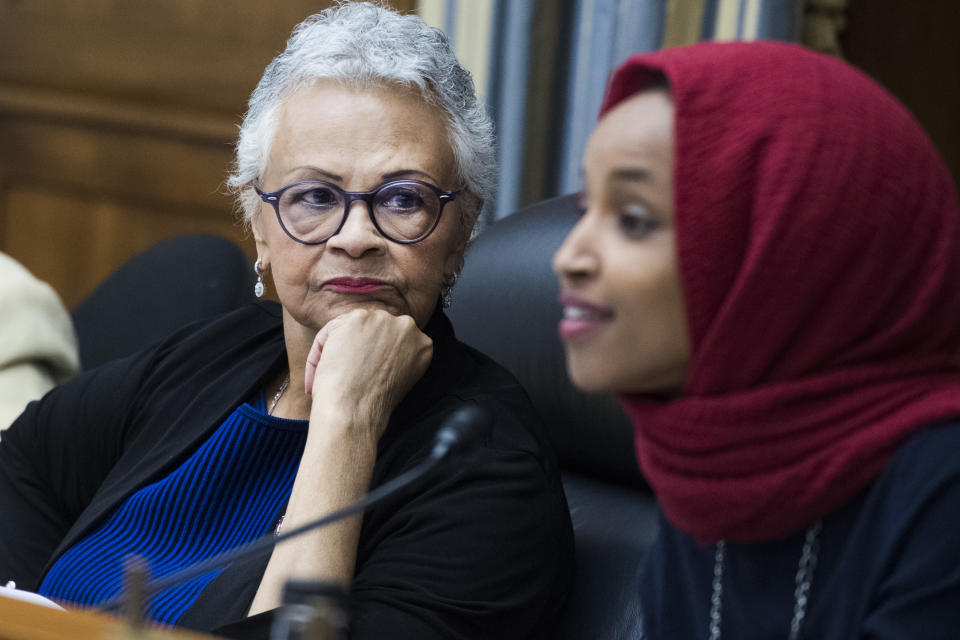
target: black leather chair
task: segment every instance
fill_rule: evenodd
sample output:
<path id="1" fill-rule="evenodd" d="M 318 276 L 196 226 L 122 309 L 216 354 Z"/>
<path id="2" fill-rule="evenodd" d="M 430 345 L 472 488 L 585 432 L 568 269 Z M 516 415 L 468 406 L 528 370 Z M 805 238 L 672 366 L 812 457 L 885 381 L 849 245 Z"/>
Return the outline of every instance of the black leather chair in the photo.
<path id="1" fill-rule="evenodd" d="M 146 347 L 189 323 L 213 317 L 254 299 L 253 286 L 255 279 L 252 264 L 236 244 L 220 236 L 197 234 L 175 237 L 161 242 L 128 260 L 76 307 L 72 315 L 77 334 L 82 367 L 88 369 Z"/>
<path id="2" fill-rule="evenodd" d="M 576 390 L 567 378 L 562 347 L 556 332 L 560 313 L 557 283 L 551 268 L 551 258 L 578 217 L 575 196 L 565 196 L 533 205 L 489 226 L 472 244 L 448 311 L 459 338 L 494 358 L 514 373 L 529 393 L 557 450 L 574 527 L 577 552 L 576 578 L 570 600 L 558 624 L 557 639 L 598 640 L 639 638 L 638 565 L 656 533 L 656 507 L 652 496 L 637 468 L 634 456 L 632 428 L 612 397 L 586 395 Z"/>

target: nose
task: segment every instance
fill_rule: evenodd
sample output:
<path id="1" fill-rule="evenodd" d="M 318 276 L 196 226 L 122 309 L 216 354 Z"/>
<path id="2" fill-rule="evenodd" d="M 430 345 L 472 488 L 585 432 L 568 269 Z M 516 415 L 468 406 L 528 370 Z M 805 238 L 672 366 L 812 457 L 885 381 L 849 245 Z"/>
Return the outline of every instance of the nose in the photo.
<path id="1" fill-rule="evenodd" d="M 599 272 L 600 266 L 599 254 L 594 242 L 590 219 L 589 214 L 583 215 L 569 233 L 563 243 L 553 256 L 552 264 L 554 272 L 561 284 L 575 284 L 591 278 Z"/>
<path id="2" fill-rule="evenodd" d="M 328 249 L 343 251 L 351 257 L 359 258 L 369 253 L 377 253 L 383 251 L 386 240 L 377 230 L 371 219 L 367 203 L 359 199 L 351 203 L 345 220 L 339 232 L 330 238 L 326 244 Z"/>

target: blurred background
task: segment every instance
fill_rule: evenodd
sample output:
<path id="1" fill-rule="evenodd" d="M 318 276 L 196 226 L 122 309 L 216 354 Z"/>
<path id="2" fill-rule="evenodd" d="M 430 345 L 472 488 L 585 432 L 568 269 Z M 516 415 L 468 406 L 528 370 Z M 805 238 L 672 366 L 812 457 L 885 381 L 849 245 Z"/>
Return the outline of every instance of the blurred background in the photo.
<path id="1" fill-rule="evenodd" d="M 270 59 L 282 49 L 293 25 L 331 2 L 293 0 L 0 0 L 0 251 L 10 255 L 53 286 L 71 309 L 124 260 L 164 238 L 194 232 L 216 233 L 236 241 L 253 257 L 253 245 L 234 222 L 233 203 L 223 188 L 237 126 L 250 93 Z M 960 173 L 960 2 L 953 0 L 476 0 L 394 0 L 389 4 L 404 12 L 416 12 L 448 34 L 494 116 L 499 138 L 500 185 L 496 201 L 488 203 L 483 214 L 488 223 L 522 206 L 579 188 L 581 156 L 610 70 L 631 53 L 710 39 L 776 39 L 793 41 L 843 57 L 879 80 L 911 109 L 935 141 L 956 178 Z"/>

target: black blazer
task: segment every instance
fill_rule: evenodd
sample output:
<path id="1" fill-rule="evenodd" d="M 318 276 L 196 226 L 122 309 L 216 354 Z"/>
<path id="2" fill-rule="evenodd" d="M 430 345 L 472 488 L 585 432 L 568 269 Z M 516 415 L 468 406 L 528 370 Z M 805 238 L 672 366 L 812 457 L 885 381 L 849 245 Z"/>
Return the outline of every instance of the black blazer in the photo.
<path id="1" fill-rule="evenodd" d="M 550 624 L 562 605 L 572 573 L 572 532 L 556 465 L 542 438 L 539 422 L 520 385 L 502 367 L 456 340 L 446 317 L 438 311 L 424 330 L 434 341 L 434 359 L 425 375 L 396 409 L 380 442 L 371 486 L 377 486 L 423 460 L 442 421 L 463 402 L 480 403 L 494 415 L 494 431 L 466 464 L 448 466 L 415 492 L 365 512 L 358 550 L 357 570 L 351 589 L 351 637 L 431 638 L 549 637 Z M 0 580 L 15 580 L 20 588 L 36 589 L 51 562 L 102 524 L 131 494 L 177 469 L 241 402 L 254 395 L 285 360 L 280 306 L 262 302 L 179 332 L 149 349 L 84 374 L 28 406 L 0 443 Z M 264 556 L 229 567 L 204 591 L 179 624 L 208 631 L 245 617 L 269 557 Z"/>

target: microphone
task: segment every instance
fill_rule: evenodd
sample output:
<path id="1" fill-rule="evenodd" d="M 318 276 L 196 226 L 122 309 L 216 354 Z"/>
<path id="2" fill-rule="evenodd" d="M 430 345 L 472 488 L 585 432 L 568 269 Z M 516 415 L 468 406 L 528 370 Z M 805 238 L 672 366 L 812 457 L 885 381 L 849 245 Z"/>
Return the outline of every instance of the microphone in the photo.
<path id="1" fill-rule="evenodd" d="M 235 561 L 251 557 L 275 545 L 346 518 L 384 501 L 419 481 L 450 456 L 480 443 L 488 434 L 492 425 L 492 418 L 488 410 L 474 404 L 463 404 L 445 420 L 435 435 L 434 444 L 428 456 L 417 465 L 369 492 L 359 501 L 279 535 L 267 534 L 249 542 L 206 559 L 160 578 L 149 580 L 133 593 L 122 593 L 95 606 L 106 612 L 117 611 L 126 604 L 129 611 L 141 610 L 146 599 L 165 589 L 223 567 Z"/>
<path id="2" fill-rule="evenodd" d="M 490 431 L 492 420 L 487 410 L 477 405 L 464 404 L 448 417 L 435 435 L 435 443 L 429 457 L 438 461 L 453 453 L 463 451 L 480 443 Z"/>

